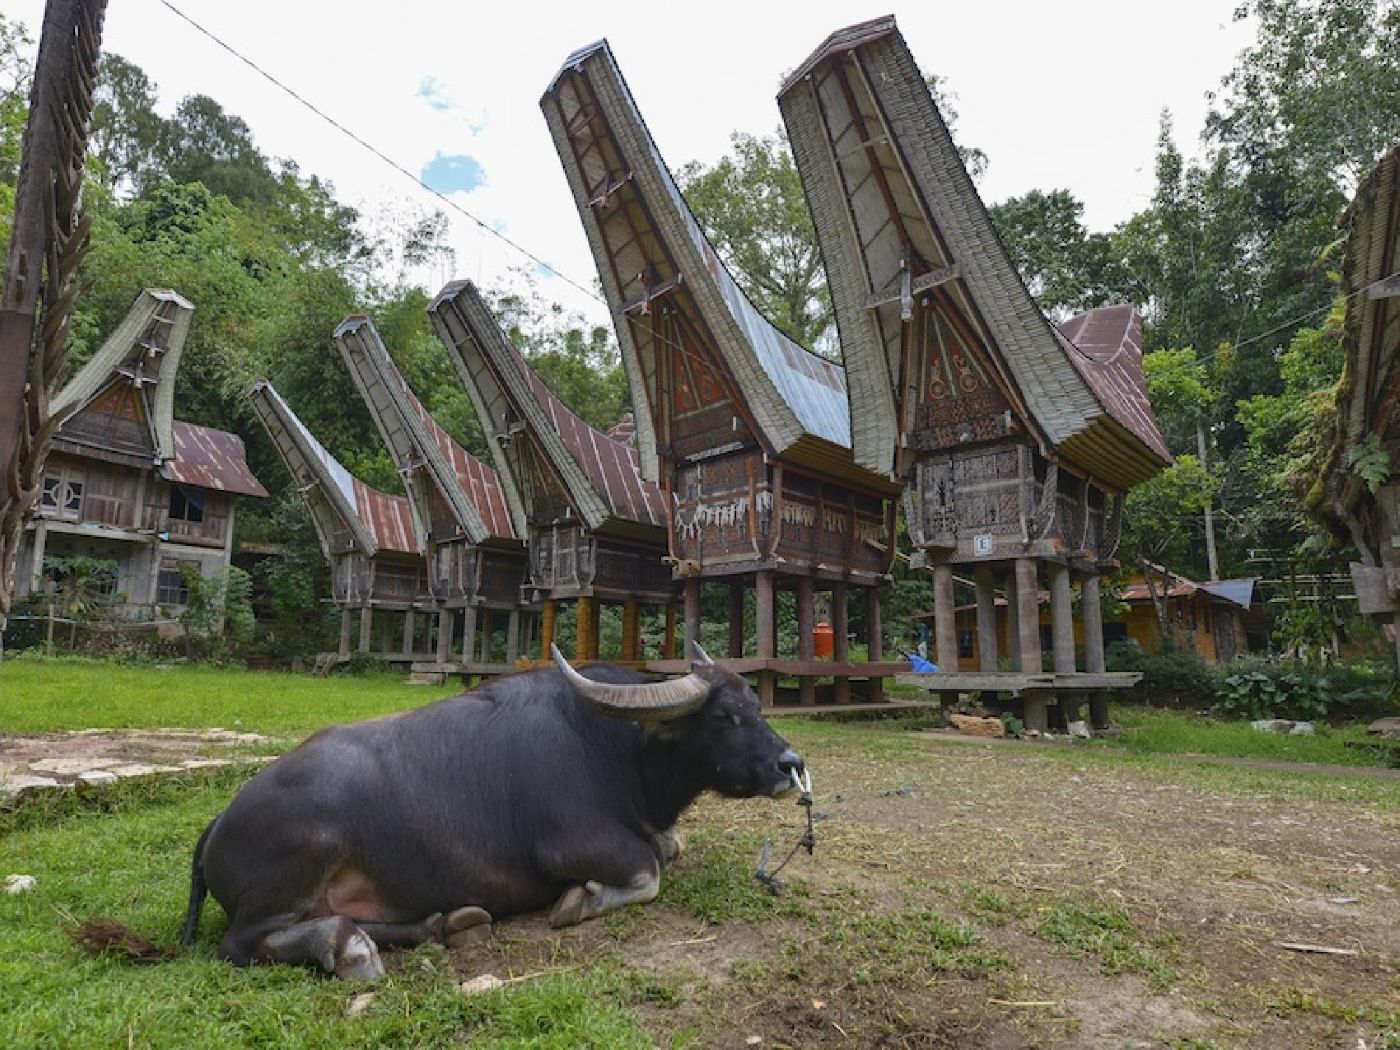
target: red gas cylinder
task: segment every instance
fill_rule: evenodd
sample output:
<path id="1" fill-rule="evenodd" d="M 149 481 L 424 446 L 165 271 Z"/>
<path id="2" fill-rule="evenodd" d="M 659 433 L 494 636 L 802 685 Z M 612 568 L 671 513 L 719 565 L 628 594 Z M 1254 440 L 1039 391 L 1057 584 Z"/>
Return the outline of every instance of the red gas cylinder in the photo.
<path id="1" fill-rule="evenodd" d="M 813 630 L 814 655 L 818 658 L 828 658 L 833 655 L 834 647 L 834 634 L 831 625 L 824 620 L 816 624 Z"/>

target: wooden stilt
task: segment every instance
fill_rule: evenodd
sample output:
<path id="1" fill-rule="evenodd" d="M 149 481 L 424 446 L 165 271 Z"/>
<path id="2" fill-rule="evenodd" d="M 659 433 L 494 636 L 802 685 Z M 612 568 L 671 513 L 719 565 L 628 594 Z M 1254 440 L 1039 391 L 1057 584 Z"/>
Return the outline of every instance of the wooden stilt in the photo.
<path id="1" fill-rule="evenodd" d="M 507 615 L 506 656 L 506 663 L 513 668 L 520 656 L 520 611 L 512 608 Z"/>
<path id="2" fill-rule="evenodd" d="M 352 609 L 343 606 L 340 615 L 340 627 L 338 647 L 338 656 L 343 659 L 350 655 Z"/>
<path id="3" fill-rule="evenodd" d="M 831 606 L 831 623 L 833 634 L 833 661 L 838 664 L 844 664 L 849 662 L 848 586 L 844 583 L 833 584 Z M 843 704 L 850 702 L 850 678 L 843 676 L 835 678 L 834 697 L 836 703 Z"/>
<path id="4" fill-rule="evenodd" d="M 634 600 L 627 600 L 623 606 L 622 641 L 621 659 L 628 662 L 640 660 L 640 623 L 638 602 Z"/>
<path id="5" fill-rule="evenodd" d="M 772 659 L 776 657 L 775 577 L 771 569 L 755 573 L 755 646 L 759 658 Z M 757 674 L 757 691 L 761 705 L 767 707 L 772 706 L 776 698 L 776 673 L 764 670 Z"/>
<path id="6" fill-rule="evenodd" d="M 493 662 L 494 650 L 493 642 L 494 630 L 494 612 L 488 607 L 482 607 L 479 612 L 480 658 L 480 663 L 487 664 Z"/>
<path id="7" fill-rule="evenodd" d="M 953 570 L 951 564 L 939 563 L 934 568 L 935 646 L 935 661 L 942 670 L 952 671 L 958 670 L 958 652 L 955 613 Z"/>
<path id="8" fill-rule="evenodd" d="M 882 594 L 878 588 L 870 587 L 866 591 L 867 658 L 871 662 L 881 662 L 883 658 Z M 871 703 L 884 701 L 883 679 L 879 677 L 872 677 L 868 681 L 867 698 Z"/>
<path id="9" fill-rule="evenodd" d="M 476 662 L 478 609 L 475 605 L 466 605 L 463 610 L 463 630 L 461 646 L 461 657 L 462 663 L 470 665 Z"/>
<path id="10" fill-rule="evenodd" d="M 1026 729 L 1033 729 L 1043 733 L 1048 727 L 1048 722 L 1045 697 L 1042 693 L 1028 692 L 1023 695 L 1024 722 Z"/>
<path id="11" fill-rule="evenodd" d="M 593 640 L 595 636 L 594 621 L 596 617 L 596 600 L 590 596 L 580 596 L 576 604 L 576 619 L 575 660 L 588 660 L 597 658 L 592 649 Z"/>
<path id="12" fill-rule="evenodd" d="M 1030 558 L 1018 558 L 1015 563 L 1016 595 L 1018 614 L 1017 621 L 1019 638 L 1020 666 L 1021 671 L 1038 672 L 1042 669 L 1038 599 L 1038 582 L 1036 561 Z"/>
<path id="13" fill-rule="evenodd" d="M 676 606 L 672 603 L 668 602 L 665 607 L 665 622 L 663 636 L 663 658 L 668 660 L 676 658 Z"/>
<path id="14" fill-rule="evenodd" d="M 1083 579 L 1081 587 L 1081 612 L 1084 628 L 1085 668 L 1087 672 L 1103 672 L 1105 668 L 1105 655 L 1102 620 L 1100 577 L 1096 574 L 1088 574 Z"/>
<path id="15" fill-rule="evenodd" d="M 700 579 L 692 577 L 685 580 L 683 586 L 684 616 L 684 644 L 683 659 L 692 659 L 694 651 L 692 643 L 699 641 L 701 611 L 700 606 Z"/>
<path id="16" fill-rule="evenodd" d="M 402 644 L 402 652 L 406 655 L 413 653 L 416 639 L 416 615 L 413 609 L 405 610 L 404 617 Z"/>
<path id="17" fill-rule="evenodd" d="M 813 581 L 809 576 L 803 576 L 798 579 L 796 587 L 796 601 L 798 644 L 797 649 L 800 660 L 807 661 L 815 660 L 815 645 L 814 632 L 815 626 Z M 804 675 L 799 676 L 799 687 L 800 703 L 804 705 L 814 705 L 816 700 L 816 676 Z"/>
<path id="18" fill-rule="evenodd" d="M 730 583 L 728 597 L 729 634 L 728 643 L 728 655 L 732 658 L 739 658 L 743 656 L 744 644 L 744 585 L 740 583 Z"/>
<path id="19" fill-rule="evenodd" d="M 1068 567 L 1051 561 L 1046 567 L 1050 587 L 1053 664 L 1055 672 L 1072 673 L 1076 670 L 1073 616 L 1070 571 Z"/>
<path id="20" fill-rule="evenodd" d="M 1004 586 L 1006 591 L 1007 609 L 1007 624 L 1005 652 L 1012 670 L 1022 670 L 1020 646 L 1020 604 L 1018 599 L 1017 576 L 1014 568 L 1006 573 Z"/>
<path id="21" fill-rule="evenodd" d="M 370 652 L 372 645 L 373 610 L 371 605 L 366 604 L 360 608 L 360 615 L 358 645 L 358 652 Z"/>
<path id="22" fill-rule="evenodd" d="M 991 565 L 978 565 L 974 570 L 974 580 L 976 587 L 977 611 L 977 638 L 979 659 L 978 668 L 983 671 L 997 671 L 999 667 L 999 629 L 995 603 L 995 575 Z"/>
<path id="23" fill-rule="evenodd" d="M 551 648 L 555 642 L 555 628 L 557 612 L 557 601 L 551 598 L 544 601 L 540 618 L 540 659 L 545 660 L 551 659 Z"/>
<path id="24" fill-rule="evenodd" d="M 450 661 L 453 636 L 453 625 L 454 619 L 453 612 L 448 609 L 441 609 L 438 615 L 438 631 L 436 651 L 438 663 L 445 664 Z"/>

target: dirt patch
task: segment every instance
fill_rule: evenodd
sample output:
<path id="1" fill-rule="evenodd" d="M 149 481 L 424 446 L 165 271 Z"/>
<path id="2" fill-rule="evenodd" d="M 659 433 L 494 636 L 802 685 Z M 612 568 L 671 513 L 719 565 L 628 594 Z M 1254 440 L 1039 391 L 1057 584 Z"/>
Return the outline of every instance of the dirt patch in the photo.
<path id="1" fill-rule="evenodd" d="M 687 1039 L 706 1047 L 1314 1047 L 1400 1048 L 1400 815 L 1383 809 L 1165 784 L 1148 770 L 1099 761 L 1080 768 L 1061 759 L 1011 747 L 952 747 L 890 735 L 880 755 L 822 740 L 804 747 L 819 784 L 816 856 L 798 855 L 786 873 L 792 888 L 782 899 L 755 898 L 751 873 L 763 835 L 771 835 L 779 857 L 801 832 L 800 812 L 784 803 L 702 801 L 682 823 L 692 840 L 657 902 L 566 931 L 552 931 L 537 915 L 498 923 L 496 939 L 450 960 L 463 978 L 486 972 L 508 977 L 604 963 L 643 975 L 634 1003 L 660 1044 Z M 1355 955 L 1331 956 L 1288 951 L 1280 941 L 1346 948 Z M 713 883 L 715 869 L 726 865 L 733 881 Z M 704 877 L 710 896 L 692 893 Z M 733 912 L 704 918 L 707 907 Z"/>

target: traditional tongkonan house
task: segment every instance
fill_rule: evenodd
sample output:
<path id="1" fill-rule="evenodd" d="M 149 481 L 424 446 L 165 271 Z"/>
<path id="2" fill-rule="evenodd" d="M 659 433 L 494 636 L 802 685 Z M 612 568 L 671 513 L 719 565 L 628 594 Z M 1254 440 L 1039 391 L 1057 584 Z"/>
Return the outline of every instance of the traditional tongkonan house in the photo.
<path id="1" fill-rule="evenodd" d="M 531 608 L 521 603 L 526 574 L 525 548 L 516 531 L 497 472 L 468 453 L 429 414 L 396 367 L 371 320 L 353 315 L 336 328 L 335 340 L 403 480 L 419 545 L 427 558 L 430 611 L 437 611 L 436 660 L 412 668 L 419 673 L 493 674 L 512 670 L 528 646 L 534 616 Z M 504 627 L 503 645 L 494 645 L 497 624 Z M 414 612 L 409 610 L 405 638 L 414 630 Z"/>
<path id="2" fill-rule="evenodd" d="M 1358 560 L 1350 568 L 1360 611 L 1394 626 L 1398 661 L 1400 657 L 1400 469 L 1400 287 L 1400 148 L 1392 148 L 1360 186 L 1341 223 L 1348 231 L 1343 267 L 1342 290 L 1347 299 L 1344 339 L 1347 363 L 1338 392 L 1338 429 L 1317 508 L 1356 549 Z"/>
<path id="3" fill-rule="evenodd" d="M 880 696 L 881 676 L 899 667 L 881 662 L 880 593 L 894 555 L 896 486 L 889 474 L 853 460 L 845 373 L 841 366 L 800 347 L 764 318 L 741 291 L 696 222 L 650 136 L 606 41 L 571 54 L 540 101 L 590 242 L 617 333 L 631 388 L 642 473 L 660 483 L 672 504 L 667 533 L 676 576 L 684 582 L 686 639 L 698 634 L 701 580 L 728 583 L 730 590 L 730 667 L 757 674 L 760 696 L 770 704 L 778 672 L 798 676 L 804 703 L 814 701 L 817 675 L 836 675 L 836 699 L 848 699 L 850 677 L 868 678 L 870 698 Z M 797 661 L 777 660 L 775 590 L 791 586 L 797 595 Z M 865 592 L 869 663 L 854 665 L 847 660 L 847 588 Z M 814 660 L 814 589 L 830 590 L 834 661 Z M 743 613 L 746 588 L 755 590 L 755 637 L 750 656 L 745 650 Z"/>
<path id="4" fill-rule="evenodd" d="M 431 658 L 431 653 L 414 651 L 415 636 L 406 629 L 396 639 L 393 621 L 430 600 L 422 550 L 415 535 L 411 509 L 406 498 L 385 494 L 356 478 L 320 444 L 267 380 L 258 380 L 246 396 L 291 475 L 308 511 L 330 569 L 333 600 L 341 611 L 337 661 L 349 660 L 354 619 L 358 613 L 357 651 L 388 661 L 407 662 Z M 376 617 L 379 624 L 378 649 L 374 649 Z"/>
<path id="5" fill-rule="evenodd" d="M 237 435 L 173 418 L 174 386 L 194 307 L 173 290 L 147 289 L 138 296 L 123 321 L 54 399 L 50 411 L 64 422 L 55 434 L 45 467 L 38 505 L 21 542 L 16 578 L 18 598 L 45 588 L 46 563 L 79 556 L 112 563 L 97 584 L 112 602 L 112 617 L 138 621 L 168 621 L 187 604 L 186 571 L 213 576 L 230 564 L 236 497 L 268 495 L 246 464 L 244 444 Z"/>
<path id="6" fill-rule="evenodd" d="M 1104 676 L 1098 575 L 1114 565 L 1124 494 L 1171 461 L 1145 395 L 1138 319 L 1129 306 L 1092 311 L 1056 331 L 1032 299 L 1004 249 L 893 18 L 884 18 L 836 32 L 784 83 L 778 99 L 823 253 L 849 380 L 855 459 L 862 467 L 904 482 L 907 526 L 918 555 L 934 568 L 937 663 L 957 668 L 953 572 L 969 572 L 976 581 L 981 667 L 994 675 L 1003 654 L 1022 675 L 1043 671 L 1035 598 L 1043 576 L 1052 599 L 1054 689 L 1082 689 L 1116 682 Z M 1011 653 L 1001 654 L 996 645 L 994 594 L 1004 587 L 1018 622 Z M 1076 674 L 1071 576 L 1081 579 L 1086 674 Z M 1046 691 L 1025 692 L 1028 725 L 1044 723 Z M 1098 692 L 1094 719 L 1106 719 L 1106 704 Z M 1078 703 L 1070 691 L 1061 706 Z"/>
<path id="7" fill-rule="evenodd" d="M 638 475 L 634 449 L 590 426 L 566 407 L 531 368 L 500 327 L 476 288 L 467 281 L 449 283 L 429 306 L 429 314 L 471 398 L 493 454 L 517 532 L 527 538 L 530 588 L 544 601 L 540 646 L 545 657 L 554 641 L 558 602 L 577 601 L 575 658 L 589 661 L 599 657 L 598 602 L 622 605 L 622 661 L 643 661 L 639 613 L 643 605 L 663 606 L 673 616 L 674 586 L 664 560 L 666 509 L 659 489 Z M 673 632 L 669 621 L 665 634 L 667 647 Z"/>

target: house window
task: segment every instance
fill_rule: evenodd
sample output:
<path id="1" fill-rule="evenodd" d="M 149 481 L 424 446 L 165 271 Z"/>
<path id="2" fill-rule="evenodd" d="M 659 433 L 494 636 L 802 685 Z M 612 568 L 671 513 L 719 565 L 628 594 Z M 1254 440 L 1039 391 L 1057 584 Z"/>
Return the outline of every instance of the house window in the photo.
<path id="1" fill-rule="evenodd" d="M 85 475 L 81 470 L 62 468 L 45 474 L 43 478 L 40 501 L 41 509 L 48 512 L 47 516 L 73 521 L 81 520 Z"/>
<path id="2" fill-rule="evenodd" d="M 204 494 L 197 490 L 189 489 L 179 485 L 172 485 L 170 491 L 169 520 L 193 523 L 201 523 L 204 519 Z"/>
<path id="3" fill-rule="evenodd" d="M 181 569 L 183 565 L 198 573 L 201 564 L 191 561 L 180 561 L 173 559 L 162 559 L 157 580 L 157 604 L 168 605 L 185 605 L 188 601 L 188 587 Z"/>

